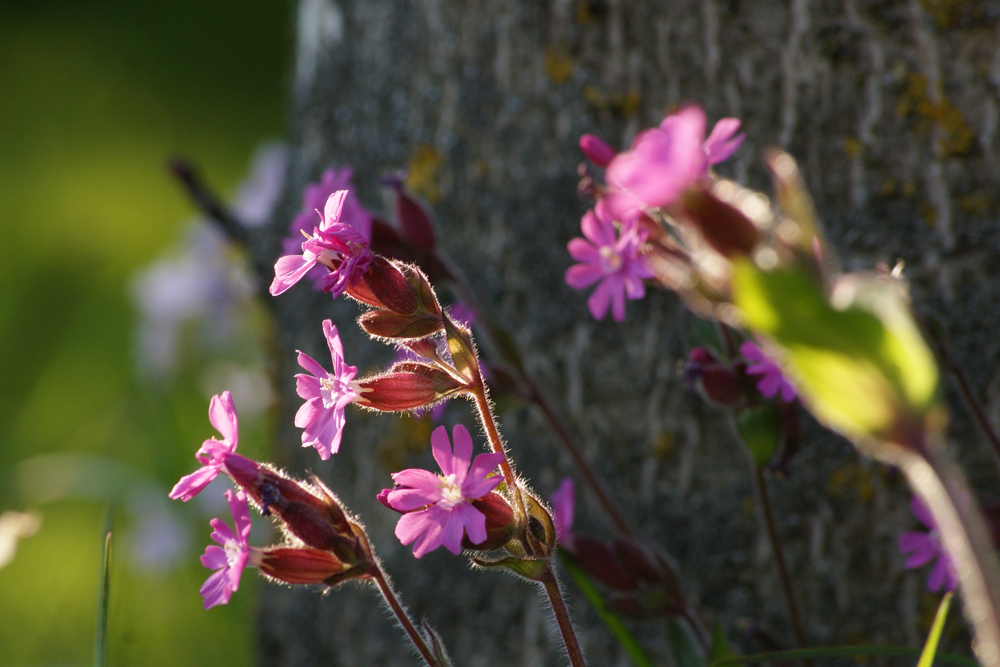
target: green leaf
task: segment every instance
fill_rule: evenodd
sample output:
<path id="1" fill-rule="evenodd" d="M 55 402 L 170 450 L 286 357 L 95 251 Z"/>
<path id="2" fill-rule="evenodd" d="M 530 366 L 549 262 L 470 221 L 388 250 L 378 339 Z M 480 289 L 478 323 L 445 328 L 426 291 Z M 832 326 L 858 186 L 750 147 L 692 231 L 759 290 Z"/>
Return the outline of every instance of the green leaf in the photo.
<path id="1" fill-rule="evenodd" d="M 757 466 L 764 466 L 771 460 L 780 442 L 782 426 L 781 414 L 777 406 L 771 402 L 758 406 L 745 409 L 738 412 L 736 419 L 738 431 L 743 441 L 750 451 Z"/>
<path id="2" fill-rule="evenodd" d="M 712 661 L 708 667 L 722 667 L 726 665 L 733 665 L 785 660 L 795 660 L 809 658 L 843 657 L 866 656 L 882 656 L 916 658 L 922 652 L 916 648 L 867 645 L 852 645 L 848 646 L 821 648 L 800 649 L 763 653 Z M 963 656 L 945 653 L 938 653 L 935 658 L 941 662 L 962 667 L 978 667 L 978 663 L 973 659 Z"/>
<path id="3" fill-rule="evenodd" d="M 811 409 L 826 423 L 851 435 L 886 437 L 904 420 L 926 416 L 935 403 L 938 375 L 934 359 L 919 334 L 898 289 L 884 280 L 853 276 L 848 277 L 841 292 L 842 309 L 831 307 L 813 276 L 793 266 L 766 273 L 747 260 L 734 262 L 733 301 L 744 313 L 750 328 L 773 338 L 787 352 L 786 365 Z"/>
<path id="4" fill-rule="evenodd" d="M 705 667 L 706 662 L 691 631 L 687 625 L 677 618 L 668 618 L 667 623 L 667 632 L 676 667 Z"/>
<path id="5" fill-rule="evenodd" d="M 916 667 L 931 667 L 934 660 L 939 642 L 949 610 L 951 601 L 953 597 L 953 593 L 949 591 L 943 597 L 937 611 L 925 644 Z"/>
<path id="6" fill-rule="evenodd" d="M 113 512 L 109 506 L 105 516 L 103 532 L 105 536 L 102 560 L 96 624 L 94 656 L 94 667 L 107 667 L 107 647 L 108 625 L 109 600 L 111 569 Z"/>
<path id="7" fill-rule="evenodd" d="M 716 623 L 708 656 L 708 661 L 711 665 L 718 661 L 722 661 L 732 659 L 739 659 L 739 654 L 730 646 L 728 642 L 721 624 Z"/>
<path id="8" fill-rule="evenodd" d="M 582 568 L 565 551 L 559 551 L 563 564 L 575 583 L 614 637 L 625 650 L 636 667 L 652 667 L 652 664 L 638 643 L 621 621 L 618 616 L 608 609 L 601 594 Z"/>

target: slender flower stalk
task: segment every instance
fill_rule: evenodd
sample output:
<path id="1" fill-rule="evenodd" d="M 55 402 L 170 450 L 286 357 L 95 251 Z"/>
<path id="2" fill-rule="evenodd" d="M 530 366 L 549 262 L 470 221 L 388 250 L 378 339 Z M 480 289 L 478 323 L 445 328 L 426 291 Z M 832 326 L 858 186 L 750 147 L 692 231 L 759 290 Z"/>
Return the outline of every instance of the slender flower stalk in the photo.
<path id="1" fill-rule="evenodd" d="M 384 599 L 388 605 L 409 639 L 429 667 L 442 667 L 423 636 L 414 625 L 406 610 L 400 602 L 380 563 L 376 562 L 376 568 L 373 577 Z"/>
<path id="2" fill-rule="evenodd" d="M 586 662 L 574 630 L 570 616 L 562 596 L 558 582 L 550 567 L 546 566 L 542 573 L 541 581 L 550 603 L 572 666 L 577 667 L 585 667 Z"/>

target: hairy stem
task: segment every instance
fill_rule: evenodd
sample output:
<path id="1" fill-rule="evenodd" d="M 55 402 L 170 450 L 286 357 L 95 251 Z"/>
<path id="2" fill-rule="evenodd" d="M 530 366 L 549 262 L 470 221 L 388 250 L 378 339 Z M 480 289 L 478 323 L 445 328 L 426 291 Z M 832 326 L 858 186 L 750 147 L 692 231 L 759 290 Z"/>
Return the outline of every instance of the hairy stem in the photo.
<path id="1" fill-rule="evenodd" d="M 439 254 L 438 259 L 447 269 L 461 298 L 476 312 L 480 314 L 479 324 L 493 348 L 515 373 L 523 397 L 537 407 L 560 443 L 569 455 L 587 487 L 596 499 L 600 507 L 614 526 L 622 535 L 632 537 L 634 532 L 622 514 L 614 504 L 593 468 L 583 455 L 580 446 L 557 414 L 537 383 L 524 367 L 516 352 L 512 352 L 503 342 L 513 340 L 477 298 L 459 269 L 445 257 Z"/>
<path id="2" fill-rule="evenodd" d="M 792 580 L 789 574 L 784 556 L 782 543 L 774 519 L 763 469 L 750 456 L 754 472 L 753 477 L 753 483 L 759 519 L 767 534 L 779 573 L 779 577 L 787 611 L 795 639 L 798 648 L 805 648 L 806 642 L 801 617 Z M 812 667 L 812 661 L 806 658 L 805 663 L 808 667 Z"/>
<path id="3" fill-rule="evenodd" d="M 380 564 L 377 564 L 373 576 L 383 596 L 413 645 L 430 667 L 440 667 L 440 663 L 435 657 L 433 651 L 428 647 L 424 638 L 416 628 L 394 592 Z"/>
<path id="4" fill-rule="evenodd" d="M 567 651 L 572 667 L 585 667 L 586 663 L 572 624 L 570 617 L 561 593 L 559 585 L 551 568 L 547 565 L 542 574 L 541 580 L 549 600 Z"/>

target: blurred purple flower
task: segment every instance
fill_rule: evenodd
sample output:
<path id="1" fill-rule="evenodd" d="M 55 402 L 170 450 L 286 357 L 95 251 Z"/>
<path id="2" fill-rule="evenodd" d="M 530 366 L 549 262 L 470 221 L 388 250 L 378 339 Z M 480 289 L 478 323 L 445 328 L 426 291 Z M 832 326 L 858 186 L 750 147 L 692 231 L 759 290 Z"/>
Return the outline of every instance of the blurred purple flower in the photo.
<path id="1" fill-rule="evenodd" d="M 361 204 L 352 191 L 353 170 L 348 166 L 339 170 L 332 168 L 323 172 L 320 182 L 307 184 L 303 192 L 302 208 L 295 216 L 289 228 L 289 236 L 282 241 L 283 253 L 287 255 L 295 254 L 301 246 L 304 233 L 308 234 L 315 226 L 316 212 L 322 210 L 330 196 L 339 190 L 347 190 L 348 194 L 344 202 L 340 222 L 351 227 L 367 240 L 371 241 L 373 216 Z M 323 288 L 322 279 L 326 272 L 319 265 L 307 272 L 307 277 L 311 280 L 318 291 Z"/>
<path id="2" fill-rule="evenodd" d="M 397 523 L 395 534 L 405 546 L 415 542 L 413 553 L 418 559 L 442 544 L 454 554 L 460 553 L 463 532 L 472 544 L 481 544 L 487 539 L 486 518 L 482 512 L 472 506 L 471 502 L 488 494 L 504 480 L 499 476 L 488 476 L 504 458 L 500 453 L 480 454 L 472 461 L 473 442 L 465 427 L 458 425 L 453 428 L 454 453 L 445 426 L 438 427 L 431 435 L 432 453 L 444 475 L 436 475 L 423 469 L 407 469 L 392 475 L 397 487 L 382 496 L 390 508 L 404 513 Z"/>
<path id="3" fill-rule="evenodd" d="M 567 548 L 572 549 L 574 535 L 572 531 L 575 508 L 575 492 L 573 479 L 567 477 L 563 479 L 557 491 L 552 494 L 551 501 L 553 512 L 552 516 L 556 531 L 557 543 Z"/>
<path id="4" fill-rule="evenodd" d="M 582 217 L 581 228 L 586 238 L 573 238 L 567 246 L 570 255 L 580 263 L 572 266 L 566 271 L 565 280 L 569 286 L 579 290 L 601 281 L 587 301 L 592 317 L 599 320 L 604 318 L 610 306 L 615 321 L 622 321 L 625 316 L 625 298 L 640 299 L 646 295 L 642 278 L 652 278 L 653 274 L 641 252 L 642 246 L 646 239 L 646 232 L 639 229 L 635 221 L 623 224 L 619 236 L 602 200 Z"/>
<path id="5" fill-rule="evenodd" d="M 780 367 L 775 363 L 752 341 L 745 341 L 740 348 L 741 356 L 754 363 L 747 365 L 746 374 L 761 376 L 756 385 L 758 390 L 766 397 L 771 398 L 780 394 L 781 400 L 788 403 L 794 400 L 797 394 L 795 385 L 784 375 Z"/>
<path id="6" fill-rule="evenodd" d="M 909 503 L 913 514 L 930 532 L 910 531 L 902 533 L 899 538 L 899 550 L 904 555 L 908 554 L 904 564 L 906 568 L 918 568 L 937 558 L 927 581 L 927 587 L 932 593 L 942 590 L 953 591 L 957 584 L 957 575 L 954 564 L 941 543 L 939 530 L 927 506 L 915 495 Z"/>
<path id="7" fill-rule="evenodd" d="M 267 223 L 284 188 L 286 171 L 289 159 L 289 148 L 283 143 L 273 143 L 259 146 L 255 153 L 248 177 L 238 186 L 235 200 L 231 208 L 235 217 L 247 227 L 257 227 Z"/>
<path id="8" fill-rule="evenodd" d="M 703 110 L 694 104 L 664 118 L 659 127 L 649 129 L 636 136 L 629 150 L 618 154 L 609 162 L 605 175 L 608 187 L 607 200 L 608 212 L 612 218 L 623 222 L 636 219 L 644 210 L 665 206 L 671 203 L 686 189 L 705 175 L 709 166 L 727 159 L 742 142 L 743 136 L 733 136 L 739 127 L 739 121 L 731 118 L 722 119 L 716 125 L 707 141 L 703 141 L 705 136 L 706 118 Z"/>
<path id="9" fill-rule="evenodd" d="M 233 592 L 238 589 L 242 571 L 247 565 L 254 566 L 254 562 L 249 562 L 252 551 L 258 551 L 249 547 L 248 538 L 251 527 L 246 494 L 241 490 L 236 491 L 226 490 L 226 496 L 234 520 L 235 532 L 221 519 L 212 519 L 210 524 L 213 529 L 212 539 L 221 546 L 209 545 L 200 559 L 203 566 L 216 571 L 205 581 L 200 590 L 205 609 L 221 604 L 227 604 Z"/>
<path id="10" fill-rule="evenodd" d="M 298 395 L 307 401 L 299 409 L 295 417 L 295 427 L 304 428 L 302 436 L 303 447 L 315 447 L 323 461 L 339 450 L 345 421 L 344 409 L 359 395 L 357 386 L 353 381 L 358 369 L 344 363 L 343 350 L 337 327 L 328 319 L 323 321 L 323 330 L 332 356 L 333 372 L 327 372 L 320 364 L 304 353 L 298 351 L 298 363 L 312 375 L 300 374 L 296 375 Z"/>

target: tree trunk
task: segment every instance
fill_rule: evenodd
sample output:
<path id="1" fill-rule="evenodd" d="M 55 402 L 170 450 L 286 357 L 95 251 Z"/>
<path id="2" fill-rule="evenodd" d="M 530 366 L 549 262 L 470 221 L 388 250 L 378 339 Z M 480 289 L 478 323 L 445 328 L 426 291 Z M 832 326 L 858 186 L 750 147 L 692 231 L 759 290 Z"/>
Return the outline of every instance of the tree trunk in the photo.
<path id="1" fill-rule="evenodd" d="M 832 244 L 849 270 L 904 260 L 919 311 L 936 319 L 990 416 L 998 411 L 998 281 L 987 279 L 1000 261 L 997 140 L 1000 4 L 986 0 L 735 0 L 492 2 L 441 0 L 301 0 L 291 111 L 293 163 L 284 204 L 270 227 L 254 231 L 250 253 L 266 285 L 303 187 L 329 165 L 352 165 L 361 202 L 390 218 L 391 204 L 376 179 L 410 164 L 438 222 L 442 245 L 521 346 L 526 362 L 639 532 L 675 558 L 686 591 L 710 627 L 717 622 L 743 650 L 760 650 L 761 629 L 788 648 L 793 644 L 773 559 L 754 513 L 752 475 L 723 414 L 690 393 L 678 369 L 686 354 L 685 312 L 675 295 L 657 292 L 629 305 L 625 324 L 592 321 L 585 295 L 565 286 L 566 242 L 576 235 L 586 205 L 576 194 L 580 134 L 595 133 L 619 149 L 687 100 L 701 103 L 710 117 L 739 116 L 748 139 L 720 172 L 769 193 L 760 151 L 776 144 L 797 157 Z M 418 561 L 392 535 L 397 516 L 374 500 L 395 469 L 429 465 L 430 453 L 406 450 L 413 428 L 408 417 L 372 416 L 350 410 L 341 451 L 326 463 L 301 446 L 292 419 L 297 406 L 295 349 L 325 359 L 320 321 L 331 317 L 343 333 L 346 359 L 364 372 L 384 368 L 393 351 L 366 338 L 352 323 L 357 307 L 300 286 L 273 300 L 282 406 L 276 459 L 296 473 L 312 468 L 362 518 L 411 612 L 439 630 L 457 665 L 555 665 L 564 660 L 559 636 L 539 591 L 511 577 L 471 571 L 466 560 L 439 549 Z M 864 459 L 844 440 L 806 421 L 804 447 L 785 478 L 772 477 L 770 489 L 810 644 L 918 644 L 926 629 L 923 572 L 904 572 L 895 540 L 912 525 L 905 482 L 891 471 Z M 419 665 L 373 589 L 349 586 L 329 593 L 264 585 L 260 613 L 261 662 L 266 665 Z M 513 404 L 498 415 L 518 469 L 544 497 L 575 470 L 536 410 Z M 996 487 L 996 469 L 950 381 L 943 383 L 952 408 L 951 439 L 977 488 Z M 593 665 L 628 664 L 627 657 L 570 582 L 565 582 L 585 652 Z M 663 620 L 630 625 L 657 664 L 668 664 Z M 576 531 L 610 539 L 614 532 L 592 502 L 579 501 Z M 474 426 L 470 405 L 450 405 L 447 418 Z"/>

